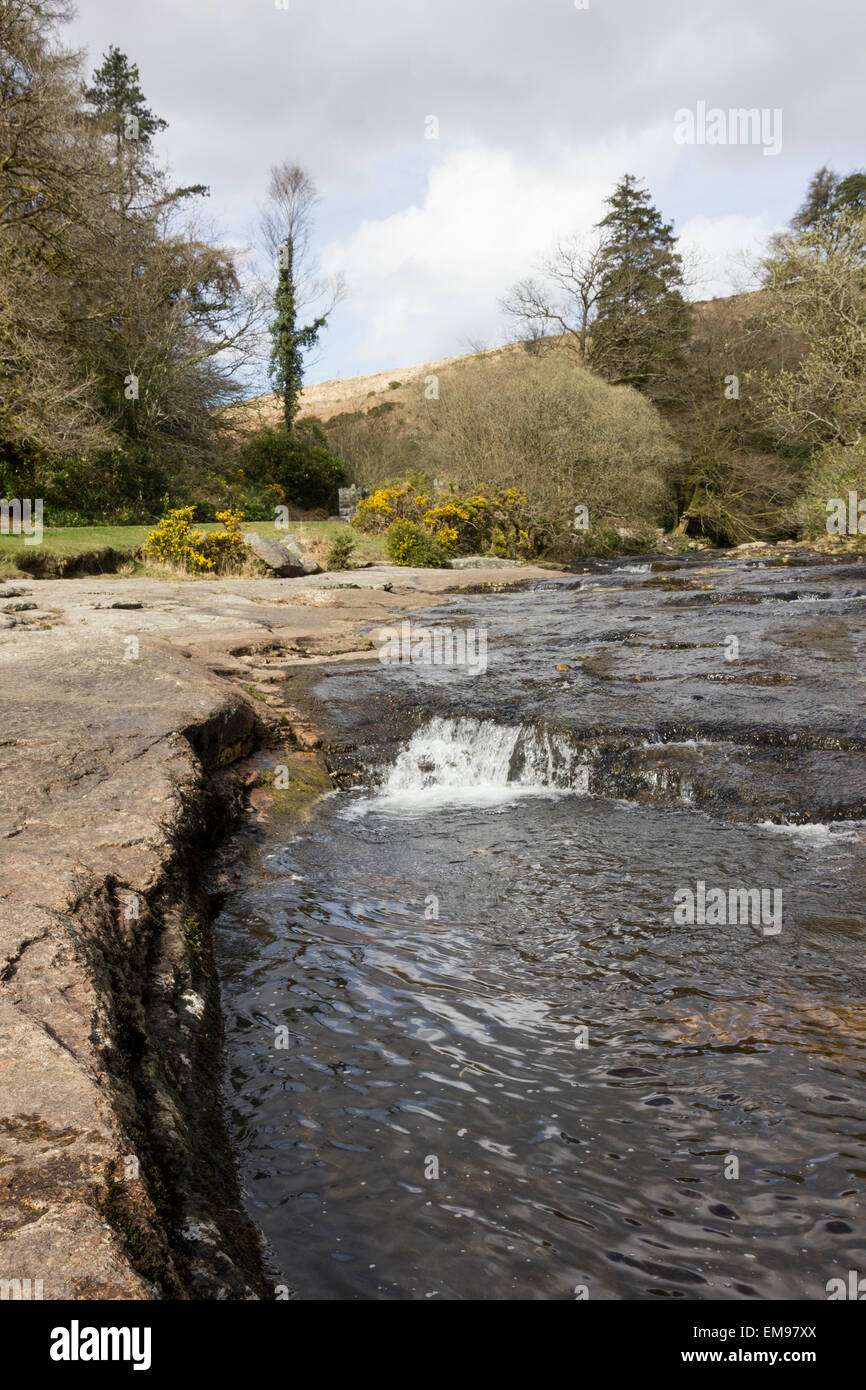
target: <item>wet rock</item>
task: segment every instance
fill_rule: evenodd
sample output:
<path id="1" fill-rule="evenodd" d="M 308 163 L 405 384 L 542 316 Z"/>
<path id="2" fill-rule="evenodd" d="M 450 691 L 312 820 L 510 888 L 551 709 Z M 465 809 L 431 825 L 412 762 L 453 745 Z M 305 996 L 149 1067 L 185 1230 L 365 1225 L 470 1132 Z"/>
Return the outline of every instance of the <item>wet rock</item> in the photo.
<path id="1" fill-rule="evenodd" d="M 37 609 L 37 603 L 25 601 L 23 602 L 14 602 L 4 605 L 3 611 L 6 613 L 13 613 L 27 611 L 32 611 Z"/>
<path id="2" fill-rule="evenodd" d="M 9 598 L 18 597 L 25 594 L 30 591 L 22 587 L 10 584 L 0 586 L 0 598 Z"/>
<path id="3" fill-rule="evenodd" d="M 490 568 L 498 568 L 513 567 L 516 561 L 488 556 L 475 555 L 458 557 L 450 560 L 450 568 L 455 569 Z"/>
<path id="4" fill-rule="evenodd" d="M 394 585 L 390 582 L 369 582 L 365 583 L 343 582 L 331 583 L 324 587 L 328 590 L 347 589 L 371 591 L 377 591 L 392 592 Z"/>

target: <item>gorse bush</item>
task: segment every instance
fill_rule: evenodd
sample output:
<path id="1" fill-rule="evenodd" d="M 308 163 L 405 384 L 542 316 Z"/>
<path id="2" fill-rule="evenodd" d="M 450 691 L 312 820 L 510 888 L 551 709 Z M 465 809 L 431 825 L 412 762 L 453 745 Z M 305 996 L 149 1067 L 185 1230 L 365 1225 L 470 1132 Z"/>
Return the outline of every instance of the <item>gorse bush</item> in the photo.
<path id="1" fill-rule="evenodd" d="M 439 568 L 447 567 L 449 560 L 449 553 L 419 525 L 409 520 L 398 520 L 391 525 L 385 536 L 385 544 L 386 552 L 393 563 L 398 565 Z"/>
<path id="2" fill-rule="evenodd" d="M 488 497 L 477 493 L 464 498 L 450 492 L 435 499 L 408 480 L 392 486 L 380 488 L 359 503 L 353 525 L 366 532 L 383 532 L 399 523 L 410 523 L 421 535 L 425 533 L 447 556 L 485 554 L 518 559 L 534 556 L 550 542 L 551 526 L 531 515 L 526 494 L 514 488 L 499 489 Z"/>
<path id="3" fill-rule="evenodd" d="M 245 556 L 245 548 L 240 529 L 242 514 L 231 510 L 217 513 L 217 519 L 226 527 L 223 532 L 205 532 L 191 529 L 195 508 L 189 506 L 170 511 L 149 535 L 142 549 L 143 556 L 163 565 L 176 567 L 195 574 L 222 573 L 243 563 Z"/>
<path id="4" fill-rule="evenodd" d="M 420 521 L 429 503 L 429 496 L 408 479 L 403 480 L 377 489 L 367 497 L 360 500 L 352 524 L 365 532 L 383 532 L 397 520 Z"/>

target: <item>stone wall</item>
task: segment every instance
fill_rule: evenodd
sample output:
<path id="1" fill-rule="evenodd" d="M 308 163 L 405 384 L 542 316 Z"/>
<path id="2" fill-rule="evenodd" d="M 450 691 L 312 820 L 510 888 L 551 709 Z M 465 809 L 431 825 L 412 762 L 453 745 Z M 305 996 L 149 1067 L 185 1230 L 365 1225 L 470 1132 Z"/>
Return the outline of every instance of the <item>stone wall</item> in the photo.
<path id="1" fill-rule="evenodd" d="M 367 495 L 367 489 L 356 486 L 338 489 L 340 519 L 345 522 L 351 522 L 357 510 L 358 502 Z"/>

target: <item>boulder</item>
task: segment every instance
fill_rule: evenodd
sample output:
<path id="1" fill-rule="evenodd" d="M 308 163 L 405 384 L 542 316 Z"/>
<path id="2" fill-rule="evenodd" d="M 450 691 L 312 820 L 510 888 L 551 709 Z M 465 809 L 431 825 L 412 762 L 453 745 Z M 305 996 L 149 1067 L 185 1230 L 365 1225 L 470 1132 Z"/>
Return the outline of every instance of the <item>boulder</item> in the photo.
<path id="1" fill-rule="evenodd" d="M 244 542 L 275 577 L 301 577 L 318 572 L 319 566 L 303 554 L 294 543 L 281 543 L 254 532 L 244 535 Z"/>
<path id="2" fill-rule="evenodd" d="M 305 553 L 298 543 L 293 540 L 286 539 L 281 544 L 281 548 L 289 552 L 292 557 L 302 568 L 302 573 L 306 575 L 313 575 L 321 572 L 320 566 L 312 557 Z"/>

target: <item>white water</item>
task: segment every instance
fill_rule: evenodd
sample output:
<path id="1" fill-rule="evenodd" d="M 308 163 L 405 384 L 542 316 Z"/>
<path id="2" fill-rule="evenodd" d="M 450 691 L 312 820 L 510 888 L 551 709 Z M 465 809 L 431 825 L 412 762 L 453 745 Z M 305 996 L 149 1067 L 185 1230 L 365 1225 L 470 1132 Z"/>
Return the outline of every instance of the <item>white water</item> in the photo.
<path id="1" fill-rule="evenodd" d="M 359 815 L 371 809 L 427 809 L 436 805 L 487 805 L 510 802 L 518 797 L 569 792 L 587 793 L 589 770 L 580 754 L 563 735 L 516 725 L 501 725 L 492 721 L 435 717 L 412 735 L 385 776 L 378 795 L 355 802 L 350 814 Z"/>
<path id="2" fill-rule="evenodd" d="M 843 821 L 828 823 L 819 822 L 800 824 L 781 822 L 762 821 L 757 823 L 759 828 L 774 833 L 795 837 L 811 848 L 820 849 L 834 843 L 849 843 L 863 840 L 866 833 L 866 822 L 858 821 Z"/>

